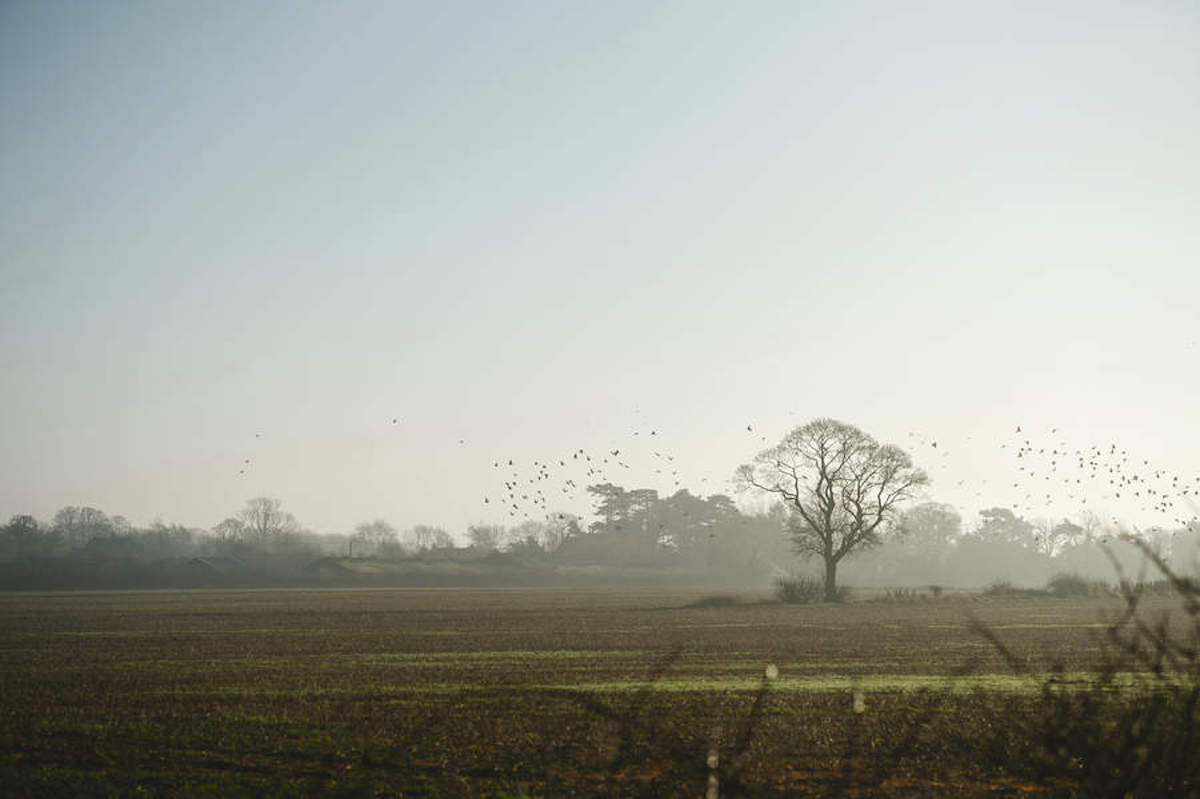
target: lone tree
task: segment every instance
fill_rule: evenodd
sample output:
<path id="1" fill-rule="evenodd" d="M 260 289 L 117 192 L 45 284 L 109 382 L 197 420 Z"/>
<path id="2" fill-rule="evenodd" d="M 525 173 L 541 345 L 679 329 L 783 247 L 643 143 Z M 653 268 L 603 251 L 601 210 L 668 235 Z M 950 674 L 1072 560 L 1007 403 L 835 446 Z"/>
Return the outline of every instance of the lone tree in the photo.
<path id="1" fill-rule="evenodd" d="M 837 601 L 836 573 L 839 562 L 849 554 L 876 545 L 901 504 L 915 496 L 918 488 L 929 481 L 924 472 L 915 468 L 909 455 L 896 446 L 882 445 L 860 429 L 836 420 L 822 417 L 790 431 L 777 446 L 761 451 L 751 463 L 738 467 L 737 480 L 744 489 L 755 489 L 779 496 L 793 512 L 787 526 L 795 550 L 803 556 L 819 556 L 825 564 L 825 601 Z"/>

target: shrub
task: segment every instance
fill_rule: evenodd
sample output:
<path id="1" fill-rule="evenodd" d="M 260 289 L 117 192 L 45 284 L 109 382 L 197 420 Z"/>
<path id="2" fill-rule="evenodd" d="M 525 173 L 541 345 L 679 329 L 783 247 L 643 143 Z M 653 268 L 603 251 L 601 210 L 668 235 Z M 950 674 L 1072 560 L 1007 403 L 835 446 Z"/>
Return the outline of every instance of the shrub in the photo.
<path id="1" fill-rule="evenodd" d="M 910 602 L 919 600 L 923 597 L 916 589 L 904 587 L 885 589 L 884 600 L 890 602 Z"/>
<path id="2" fill-rule="evenodd" d="M 1100 595 L 1108 592 L 1108 585 L 1102 581 L 1091 581 L 1078 574 L 1072 573 L 1058 573 L 1051 578 L 1047 586 L 1047 591 L 1051 594 L 1058 597 L 1083 597 Z"/>
<path id="3" fill-rule="evenodd" d="M 1010 581 L 1004 580 L 1000 580 L 990 583 L 983 591 L 983 595 L 993 597 L 1031 597 L 1044 595 L 1046 592 L 1038 589 L 1025 589 L 1014 586 Z"/>
<path id="4" fill-rule="evenodd" d="M 992 764 L 1054 790 L 1056 796 L 1160 797 L 1200 795 L 1200 759 L 1195 756 L 1200 734 L 1200 592 L 1193 582 L 1172 572 L 1163 559 L 1139 541 L 1131 540 L 1166 579 L 1148 584 L 1121 579 L 1119 592 L 1126 605 L 1100 638 L 1100 661 L 1091 685 L 1064 685 L 1065 667 L 1061 666 L 1043 682 L 1039 698 L 1031 702 L 1016 702 L 990 726 L 987 735 L 957 741 L 964 751 L 992 753 Z M 1183 619 L 1147 618 L 1140 607 L 1145 587 L 1170 592 L 1181 602 Z M 991 630 L 978 628 L 1019 673 L 1028 670 Z M 1072 575 L 1059 575 L 1050 583 L 1053 591 L 1056 581 L 1070 590 L 1097 585 Z"/>
<path id="5" fill-rule="evenodd" d="M 816 578 L 804 576 L 777 577 L 774 583 L 776 597 L 782 602 L 789 604 L 806 604 L 823 601 L 825 592 L 824 581 Z"/>
<path id="6" fill-rule="evenodd" d="M 1151 596 L 1155 597 L 1172 596 L 1179 592 L 1175 585 L 1170 580 L 1140 581 L 1133 581 L 1122 579 L 1118 585 L 1117 592 L 1123 595 L 1134 593 L 1144 596 Z M 1200 583 L 1187 577 L 1177 576 L 1178 584 L 1194 594 L 1200 594 Z"/>
<path id="7" fill-rule="evenodd" d="M 983 591 L 983 595 L 996 596 L 1012 595 L 1018 591 L 1010 581 L 1002 580 L 997 580 L 987 585 Z"/>

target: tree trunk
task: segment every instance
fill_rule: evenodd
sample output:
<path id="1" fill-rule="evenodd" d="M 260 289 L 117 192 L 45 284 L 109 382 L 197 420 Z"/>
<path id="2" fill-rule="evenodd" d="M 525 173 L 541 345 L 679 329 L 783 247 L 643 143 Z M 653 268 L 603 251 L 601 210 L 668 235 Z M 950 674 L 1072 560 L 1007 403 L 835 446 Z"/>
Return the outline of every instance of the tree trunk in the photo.
<path id="1" fill-rule="evenodd" d="M 834 602 L 838 601 L 838 592 L 836 583 L 837 561 L 832 558 L 825 558 L 825 576 L 824 597 L 826 602 Z"/>

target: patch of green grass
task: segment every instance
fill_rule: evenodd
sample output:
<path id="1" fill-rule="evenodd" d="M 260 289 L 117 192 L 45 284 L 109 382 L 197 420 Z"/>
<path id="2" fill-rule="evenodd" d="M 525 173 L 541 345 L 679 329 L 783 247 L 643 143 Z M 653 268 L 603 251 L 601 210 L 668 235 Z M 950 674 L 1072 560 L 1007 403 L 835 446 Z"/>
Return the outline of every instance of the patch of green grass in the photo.
<path id="1" fill-rule="evenodd" d="M 375 653 L 353 657 L 364 662 L 414 661 L 421 662 L 464 662 L 540 660 L 587 660 L 601 658 L 638 658 L 646 656 L 648 652 L 644 650 L 486 650 L 480 651 L 424 652 L 403 652 Z"/>
<path id="2" fill-rule="evenodd" d="M 693 764 L 702 772 L 711 731 L 755 725 L 744 795 L 810 795 L 855 761 L 849 743 L 861 741 L 874 769 L 913 721 L 932 706 L 942 721 L 903 762 L 909 795 L 963 796 L 965 783 L 929 784 L 937 764 L 949 757 L 949 772 L 971 765 L 978 749 L 947 750 L 947 731 L 975 742 L 1006 708 L 1039 708 L 1050 659 L 1063 659 L 1062 697 L 1093 684 L 1101 614 L 1120 607 L 1110 600 L 1034 598 L 963 605 L 950 602 L 793 606 L 745 601 L 725 609 L 685 608 L 698 592 L 604 591 L 331 590 L 71 595 L 0 596 L 0 672 L 4 677 L 0 737 L 0 785 L 12 796 L 135 795 L 404 795 L 426 790 L 452 796 L 703 795 L 704 786 L 686 782 Z M 973 630 L 968 611 L 981 618 L 1035 674 L 1014 677 L 991 643 Z M 1114 698 L 1153 688 L 1153 679 L 1124 674 L 1115 683 Z M 758 716 L 752 716 L 767 663 L 778 665 Z M 632 771 L 612 766 L 619 751 L 641 759 Z M 866 692 L 866 713 L 853 714 L 851 694 Z M 1152 598 L 1143 606 L 1149 614 L 1168 609 L 1166 599 Z"/>
<path id="3" fill-rule="evenodd" d="M 342 686 L 316 685 L 285 687 L 277 684 L 259 685 L 226 685 L 201 688 L 177 688 L 160 691 L 158 695 L 182 698 L 300 700 L 323 697 L 375 701 L 403 700 L 414 696 L 480 692 L 491 693 L 568 692 L 627 693 L 650 691 L 664 693 L 695 692 L 743 692 L 760 690 L 763 685 L 762 677 L 701 674 L 677 675 L 650 682 L 643 679 L 581 681 L 572 683 L 517 683 L 509 685 L 486 685 L 467 676 L 461 681 L 440 681 Z M 1028 694 L 1040 692 L 1047 681 L 1068 691 L 1098 686 L 1099 675 L 1091 672 L 1068 672 L 1054 675 L 990 673 L 955 676 L 920 674 L 852 675 L 824 674 L 797 676 L 785 675 L 766 682 L 769 693 L 790 693 L 833 694 L 854 690 L 883 693 L 926 691 L 953 694 L 980 692 L 1007 694 Z M 1108 686 L 1124 690 L 1153 690 L 1156 683 L 1145 674 L 1127 672 L 1114 675 Z"/>
<path id="4" fill-rule="evenodd" d="M 1044 677 L 1003 674 L 983 674 L 960 677 L 902 674 L 898 675 L 867 675 L 858 677 L 831 675 L 804 677 L 780 677 L 767 683 L 768 691 L 784 693 L 839 693 L 857 690 L 869 693 L 928 691 L 948 693 L 967 693 L 979 691 L 1028 694 L 1040 691 Z M 605 693 L 622 693 L 649 690 L 657 692 L 706 692 L 757 691 L 763 687 L 762 678 L 730 677 L 699 677 L 684 679 L 664 679 L 652 683 L 633 681 L 596 682 L 583 684 L 570 689 Z M 1094 685 L 1094 675 L 1064 675 L 1063 684 Z M 545 690 L 560 689 L 564 686 L 539 686 Z"/>
<path id="5" fill-rule="evenodd" d="M 18 637 L 29 638 L 52 638 L 56 637 L 110 639 L 207 636 L 249 635 L 294 636 L 328 636 L 329 630 L 308 628 L 298 629 L 263 628 L 222 629 L 187 629 L 101 630 L 79 631 L 25 631 L 14 634 Z"/>

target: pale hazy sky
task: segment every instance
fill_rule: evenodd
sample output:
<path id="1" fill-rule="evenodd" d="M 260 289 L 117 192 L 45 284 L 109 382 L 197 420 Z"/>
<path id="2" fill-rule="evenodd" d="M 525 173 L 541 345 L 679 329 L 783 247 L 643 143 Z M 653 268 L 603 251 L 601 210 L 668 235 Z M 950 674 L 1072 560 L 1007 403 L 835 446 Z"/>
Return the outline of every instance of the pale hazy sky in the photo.
<path id="1" fill-rule="evenodd" d="M 499 493 L 494 460 L 556 460 L 577 448 L 623 450 L 613 481 L 674 491 L 651 451 L 670 451 L 685 486 L 707 494 L 791 425 L 831 415 L 908 448 L 932 476 L 931 497 L 975 508 L 1019 501 L 1009 443 L 1016 427 L 1075 446 L 1109 442 L 1189 477 L 1200 472 L 1200 11 L 1196 2 L 564 3 L 38 2 L 0 4 L 0 397 L 0 512 L 50 516 L 63 504 L 89 504 L 144 524 L 155 517 L 208 528 L 256 495 L 276 496 L 309 527 L 331 533 L 378 516 L 400 525 L 512 520 L 481 498 Z M 1080 507 L 1059 497 L 1045 512 L 1063 515 Z"/>

